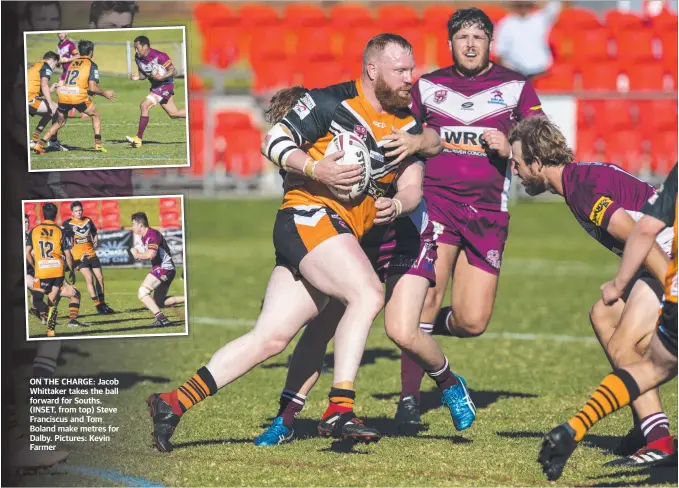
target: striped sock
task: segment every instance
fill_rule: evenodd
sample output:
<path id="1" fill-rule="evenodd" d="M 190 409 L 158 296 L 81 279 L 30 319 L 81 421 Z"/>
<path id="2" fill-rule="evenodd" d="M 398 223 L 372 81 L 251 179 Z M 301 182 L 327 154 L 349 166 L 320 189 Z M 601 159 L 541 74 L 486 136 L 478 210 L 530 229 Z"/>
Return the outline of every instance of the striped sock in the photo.
<path id="1" fill-rule="evenodd" d="M 449 307 L 442 307 L 439 311 L 435 320 L 432 331 L 433 335 L 454 336 L 456 335 L 452 333 L 449 326 L 452 313 L 452 307 L 448 306 Z"/>
<path id="2" fill-rule="evenodd" d="M 277 416 L 283 418 L 283 424 L 291 428 L 296 418 L 303 408 L 307 397 L 293 390 L 285 388 L 281 393 L 279 402 L 280 406 Z"/>
<path id="3" fill-rule="evenodd" d="M 431 372 L 427 372 L 427 375 L 434 380 L 441 391 L 447 390 L 449 388 L 458 384 L 459 384 L 457 377 L 454 375 L 450 369 L 449 364 L 447 357 L 445 357 L 445 362 L 443 366 L 439 369 L 435 371 Z"/>
<path id="4" fill-rule="evenodd" d="M 617 369 L 607 376 L 602 382 L 582 408 L 575 416 L 568 420 L 568 424 L 575 432 L 575 440 L 580 441 L 592 426 L 605 417 L 634 401 L 640 394 L 638 385 L 632 376 L 625 369 Z"/>
<path id="5" fill-rule="evenodd" d="M 355 402 L 355 391 L 352 389 L 337 388 L 334 384 L 330 389 L 329 398 L 329 404 L 325 412 L 322 416 L 323 420 L 335 414 L 341 414 L 346 412 L 350 412 L 353 410 L 353 406 Z"/>
<path id="6" fill-rule="evenodd" d="M 669 421 L 665 413 L 661 411 L 642 418 L 640 423 L 640 427 L 646 439 L 647 445 L 662 438 L 670 436 Z"/>
<path id="7" fill-rule="evenodd" d="M 57 365 L 57 359 L 50 357 L 46 357 L 37 355 L 33 361 L 33 376 L 46 378 L 53 377 L 56 371 Z"/>
<path id="8" fill-rule="evenodd" d="M 97 307 L 101 305 L 101 302 L 97 296 L 93 297 L 91 297 L 92 300 L 96 308 Z"/>
<path id="9" fill-rule="evenodd" d="M 420 397 L 421 381 L 424 375 L 424 371 L 422 367 L 406 353 L 402 350 L 401 359 L 401 391 L 400 400 L 409 396 L 415 397 L 418 403 L 420 402 Z M 420 323 L 420 329 L 425 333 L 432 334 L 434 325 L 430 323 Z"/>
<path id="10" fill-rule="evenodd" d="M 77 317 L 79 312 L 80 304 L 79 302 L 72 302 L 70 303 L 69 304 L 69 319 L 74 321 Z"/>
<path id="11" fill-rule="evenodd" d="M 163 393 L 159 396 L 165 401 L 172 406 L 173 413 L 180 416 L 189 409 L 208 397 L 214 395 L 218 390 L 215 380 L 207 367 L 201 367 L 185 384 L 170 392 Z"/>

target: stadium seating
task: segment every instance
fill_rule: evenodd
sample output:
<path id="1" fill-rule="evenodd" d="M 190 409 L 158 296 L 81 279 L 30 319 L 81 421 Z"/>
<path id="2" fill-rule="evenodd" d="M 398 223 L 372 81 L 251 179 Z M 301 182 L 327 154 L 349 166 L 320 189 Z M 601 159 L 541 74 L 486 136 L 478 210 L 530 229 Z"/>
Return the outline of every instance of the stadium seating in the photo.
<path id="1" fill-rule="evenodd" d="M 611 9 L 605 13 L 605 25 L 613 32 L 621 32 L 626 31 L 627 34 L 633 33 L 635 29 L 645 28 L 646 23 L 643 18 L 636 14 L 631 12 L 626 12 L 616 9 Z"/>
<path id="2" fill-rule="evenodd" d="M 260 152 L 260 148 L 262 136 L 258 129 L 240 129 L 227 132 L 224 136 L 227 144 L 226 149 L 225 170 L 229 173 L 244 179 L 253 178 L 259 175 L 263 168 L 263 157 Z"/>
<path id="3" fill-rule="evenodd" d="M 102 216 L 102 220 L 101 227 L 102 230 L 118 230 L 122 228 L 120 214 L 120 210 L 116 211 L 112 211 L 104 212 Z"/>
<path id="4" fill-rule="evenodd" d="M 619 64 L 614 61 L 602 61 L 578 67 L 581 75 L 581 84 L 580 88 L 587 91 L 610 92 L 618 91 Z"/>
<path id="5" fill-rule="evenodd" d="M 32 202 L 28 202 L 24 204 L 24 215 L 28 216 L 29 222 L 29 229 L 31 229 L 37 224 L 38 220 L 38 211 L 37 204 Z"/>
<path id="6" fill-rule="evenodd" d="M 169 209 L 161 211 L 160 216 L 160 226 L 165 229 L 172 228 L 181 228 L 182 224 L 180 211 L 177 209 Z"/>
<path id="7" fill-rule="evenodd" d="M 560 64 L 556 64 L 546 75 L 536 78 L 533 82 L 534 87 L 538 90 L 549 92 L 568 92 L 574 90 L 574 80 L 575 72 L 572 64 L 562 63 Z"/>
<path id="8" fill-rule="evenodd" d="M 168 197 L 164 198 L 159 198 L 159 208 L 161 213 L 164 211 L 171 209 L 180 209 L 180 202 L 179 198 L 173 197 Z"/>

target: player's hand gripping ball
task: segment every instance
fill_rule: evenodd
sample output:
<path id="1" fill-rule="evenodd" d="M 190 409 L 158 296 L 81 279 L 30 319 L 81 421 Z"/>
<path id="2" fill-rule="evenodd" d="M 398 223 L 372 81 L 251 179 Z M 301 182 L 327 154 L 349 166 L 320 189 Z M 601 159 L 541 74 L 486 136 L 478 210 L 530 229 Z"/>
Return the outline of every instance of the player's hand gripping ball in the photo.
<path id="1" fill-rule="evenodd" d="M 324 156 L 326 157 L 338 151 L 344 151 L 344 155 L 335 161 L 336 164 L 343 165 L 352 165 L 356 164 L 361 165 L 363 169 L 360 181 L 354 184 L 350 191 L 341 191 L 331 186 L 327 186 L 330 190 L 340 201 L 347 202 L 351 202 L 359 199 L 364 193 L 369 185 L 371 174 L 371 167 L 370 154 L 368 149 L 362 140 L 354 132 L 342 132 L 333 138 L 327 147 Z"/>

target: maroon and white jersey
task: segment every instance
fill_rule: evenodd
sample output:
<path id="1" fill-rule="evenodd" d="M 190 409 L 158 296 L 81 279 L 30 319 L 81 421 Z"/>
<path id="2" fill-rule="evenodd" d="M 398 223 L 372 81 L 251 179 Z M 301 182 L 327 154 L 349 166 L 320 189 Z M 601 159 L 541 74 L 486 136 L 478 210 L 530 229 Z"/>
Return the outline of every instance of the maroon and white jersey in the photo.
<path id="1" fill-rule="evenodd" d="M 146 56 L 135 55 L 135 59 L 139 72 L 143 74 L 150 82 L 152 88 L 165 84 L 173 82 L 173 77 L 160 81 L 153 79 L 152 74 L 154 67 L 158 65 L 161 66 L 167 70 L 171 69 L 173 65 L 171 58 L 165 53 L 152 48 L 150 48 Z"/>
<path id="2" fill-rule="evenodd" d="M 445 204 L 444 200 L 450 200 L 482 209 L 507 211 L 507 205 L 511 179 L 511 168 L 507 160 L 495 157 L 490 159 L 480 139 L 484 129 L 493 128 L 507 134 L 519 120 L 534 115 L 543 115 L 539 98 L 526 78 L 518 73 L 494 63 L 487 72 L 479 76 L 471 77 L 462 77 L 450 66 L 422 76 L 412 87 L 413 102 L 411 108 L 415 115 L 429 127 L 439 132 L 444 144 L 443 152 L 427 161 L 425 173 L 424 192 L 429 205 Z"/>
<path id="3" fill-rule="evenodd" d="M 606 230 L 612 216 L 618 208 L 624 209 L 635 221 L 640 219 L 642 215 L 641 210 L 645 203 L 656 194 L 656 190 L 650 185 L 644 182 L 615 165 L 598 162 L 592 163 L 569 163 L 563 168 L 562 181 L 565 201 L 578 222 L 594 239 L 619 256 L 621 256 L 624 248 L 624 243 L 615 238 Z M 673 237 L 672 228 L 667 228 L 657 236 L 656 242 L 669 254 Z"/>
<path id="4" fill-rule="evenodd" d="M 60 58 L 67 57 L 78 57 L 79 53 L 77 48 L 74 42 L 69 39 L 65 39 L 64 41 L 60 41 L 57 45 L 58 54 Z M 62 64 L 63 72 L 67 72 L 71 62 Z"/>
<path id="5" fill-rule="evenodd" d="M 144 252 L 148 250 L 156 250 L 157 252 L 155 257 L 151 261 L 152 266 L 159 266 L 164 269 L 175 269 L 175 267 L 169 246 L 160 231 L 149 227 L 147 231 L 141 240 L 142 245 Z"/>

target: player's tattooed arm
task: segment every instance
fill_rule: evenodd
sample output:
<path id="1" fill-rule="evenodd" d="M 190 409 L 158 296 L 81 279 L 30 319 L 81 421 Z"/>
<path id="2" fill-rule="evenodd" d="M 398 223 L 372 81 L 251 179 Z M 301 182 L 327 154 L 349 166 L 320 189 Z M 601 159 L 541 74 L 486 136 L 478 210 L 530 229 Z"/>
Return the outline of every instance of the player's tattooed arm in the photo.
<path id="1" fill-rule="evenodd" d="M 167 69 L 166 74 L 161 76 L 160 74 L 156 74 L 153 78 L 157 81 L 164 81 L 178 75 L 175 67 L 171 64 Z"/>
<path id="2" fill-rule="evenodd" d="M 621 297 L 624 291 L 643 263 L 661 282 L 665 276 L 668 260 L 666 255 L 655 241 L 656 237 L 666 226 L 664 222 L 652 216 L 645 215 L 634 225 L 627 238 L 618 273 L 614 279 L 601 286 L 602 299 L 606 305 L 612 305 Z M 616 217 L 614 213 L 610 221 Z M 616 213 L 621 211 L 625 213 L 621 208 Z"/>

